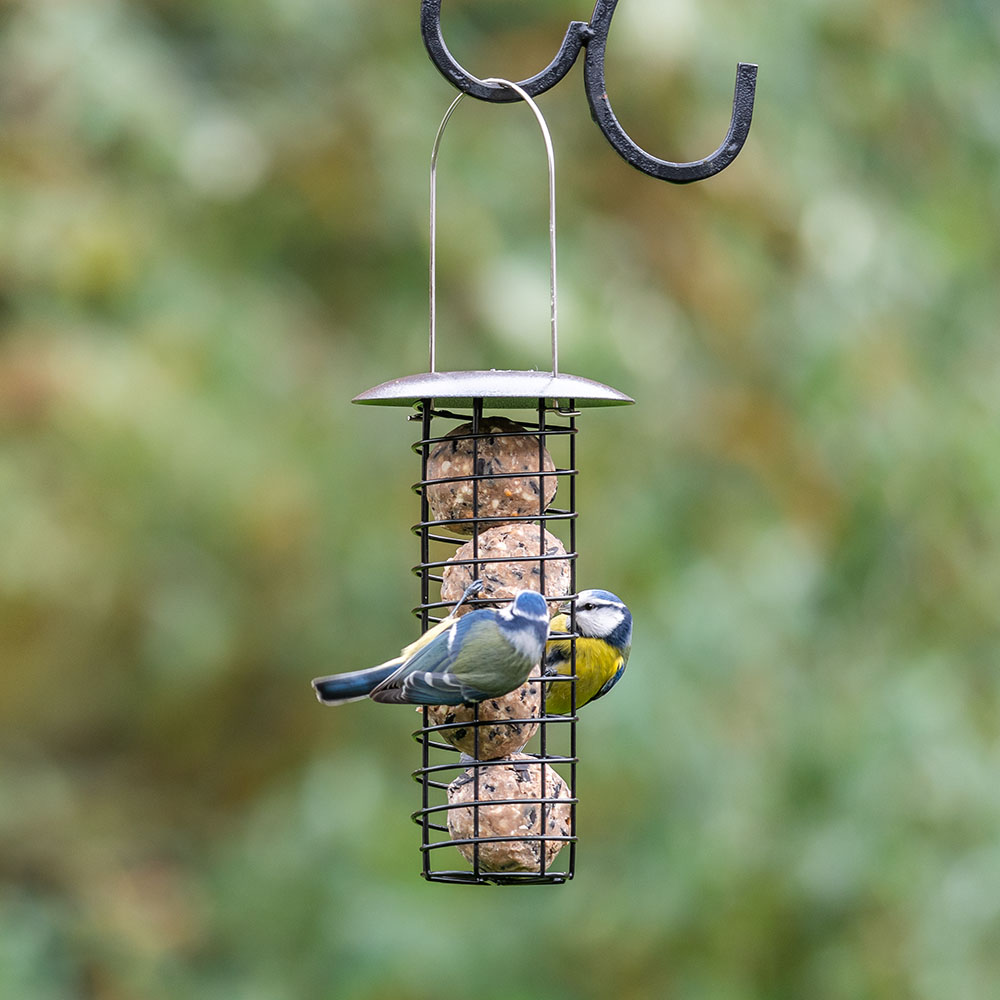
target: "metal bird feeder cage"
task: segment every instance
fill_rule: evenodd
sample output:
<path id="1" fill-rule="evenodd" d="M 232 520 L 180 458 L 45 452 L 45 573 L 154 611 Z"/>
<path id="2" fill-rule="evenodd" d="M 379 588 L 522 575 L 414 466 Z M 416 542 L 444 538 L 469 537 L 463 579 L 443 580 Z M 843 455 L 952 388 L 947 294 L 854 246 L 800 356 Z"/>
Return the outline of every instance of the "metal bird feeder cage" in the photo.
<path id="1" fill-rule="evenodd" d="M 461 603 L 464 588 L 477 578 L 485 583 L 481 594 L 465 601 L 462 610 L 503 605 L 520 589 L 535 589 L 547 597 L 552 611 L 577 594 L 576 422 L 584 409 L 633 403 L 627 395 L 604 384 L 559 371 L 557 318 L 554 155 L 547 126 L 533 98 L 559 82 L 585 47 L 584 82 L 593 117 L 614 148 L 632 165 L 653 176 L 678 184 L 704 179 L 725 168 L 739 153 L 750 126 L 757 66 L 739 63 L 730 129 L 718 150 L 701 160 L 678 164 L 648 155 L 625 134 L 611 110 L 604 82 L 604 54 L 616 0 L 598 0 L 590 23 L 572 21 L 557 56 L 545 70 L 522 82 L 473 77 L 456 62 L 445 45 L 440 26 L 441 0 L 421 0 L 421 30 L 431 61 L 460 92 L 445 113 L 432 148 L 430 197 L 430 371 L 389 381 L 356 396 L 354 403 L 414 408 L 408 419 L 420 422 L 421 432 L 412 449 L 420 456 L 419 519 L 412 529 L 419 539 L 419 603 L 414 610 L 425 632 Z M 571 609 L 567 631 L 557 634 L 571 642 L 570 673 L 554 679 L 535 672 L 521 689 L 500 699 L 455 708 L 421 707 L 422 725 L 413 734 L 421 749 L 420 766 L 412 773 L 420 788 L 420 805 L 411 815 L 421 830 L 422 874 L 429 881 L 476 884 L 556 884 L 573 878 L 576 855 L 577 770 L 576 619 Z M 436 352 L 436 165 L 441 138 L 454 110 L 466 95 L 488 102 L 526 101 L 535 116 L 545 143 L 548 165 L 551 305 L 551 371 L 438 371 Z M 549 714 L 544 691 L 556 683 L 570 686 L 568 714 Z"/>
<path id="2" fill-rule="evenodd" d="M 633 402 L 614 389 L 574 376 L 547 373 L 478 371 L 431 373 L 386 383 L 358 396 L 355 402 L 415 407 L 422 432 L 413 447 L 420 457 L 420 478 L 414 487 L 420 498 L 420 519 L 413 529 L 419 539 L 420 560 L 413 569 L 419 580 L 420 602 L 416 609 L 423 631 L 439 621 L 455 602 L 438 598 L 450 574 L 461 574 L 453 595 L 472 579 L 484 579 L 488 589 L 499 567 L 503 582 L 521 576 L 544 595 L 560 591 L 564 599 L 577 593 L 576 422 L 582 408 Z M 412 815 L 421 829 L 422 875 L 430 881 L 515 884 L 563 882 L 573 877 L 576 851 L 576 682 L 574 669 L 564 682 L 570 686 L 570 715 L 547 715 L 544 696 L 526 705 L 519 703 L 498 718 L 489 701 L 475 705 L 453 722 L 439 711 L 422 707 L 422 726 L 413 734 L 421 748 L 420 767 L 413 773 L 420 786 L 420 807 Z M 534 449 L 537 468 L 519 473 L 536 499 L 537 509 L 516 516 L 495 514 L 479 497 L 498 481 L 511 478 L 509 472 L 488 472 L 477 454 L 486 442 L 526 437 L 538 440 Z M 473 531 L 468 541 L 445 533 L 455 526 L 456 518 L 436 516 L 429 491 L 458 484 L 472 492 L 466 523 Z M 438 446 L 470 450 L 474 474 L 457 477 L 435 476 L 429 464 Z M 511 766 L 484 748 L 497 737 L 518 730 L 535 734 Z M 516 796 L 495 793 L 494 773 L 502 768 L 528 778 L 528 790 Z M 501 827 L 505 811 L 529 813 L 529 832 L 514 834 Z M 516 548 L 497 557 L 489 545 L 490 533 L 501 533 L 501 545 L 518 527 L 523 531 Z M 518 430 L 498 432 L 488 422 L 497 410 L 518 412 Z M 557 479 L 559 504 L 545 505 L 546 485 Z M 541 674 L 533 673 L 525 686 L 542 691 Z M 518 865 L 517 870 L 495 870 L 498 851 L 506 864 Z M 456 846 L 470 862 L 465 869 L 456 868 Z M 488 596 L 467 602 L 475 607 L 493 604 Z M 551 553 L 551 537 L 564 541 L 557 553 Z M 553 469 L 543 461 L 546 454 L 554 456 Z M 464 783 L 466 796 L 455 801 Z"/>

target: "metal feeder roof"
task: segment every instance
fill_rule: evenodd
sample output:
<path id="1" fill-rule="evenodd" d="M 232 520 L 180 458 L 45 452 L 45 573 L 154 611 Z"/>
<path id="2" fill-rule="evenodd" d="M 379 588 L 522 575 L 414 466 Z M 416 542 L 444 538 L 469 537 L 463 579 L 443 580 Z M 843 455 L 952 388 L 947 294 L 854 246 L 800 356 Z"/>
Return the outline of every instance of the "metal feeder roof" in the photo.
<path id="1" fill-rule="evenodd" d="M 473 371 L 430 372 L 402 377 L 385 382 L 355 396 L 353 402 L 361 404 L 393 406 L 413 406 L 422 399 L 431 398 L 459 407 L 471 407 L 475 398 L 488 399 L 492 408 L 523 408 L 527 401 L 550 398 L 558 406 L 594 407 L 633 404 L 632 398 L 611 387 L 583 377 L 545 371 L 486 370 Z"/>

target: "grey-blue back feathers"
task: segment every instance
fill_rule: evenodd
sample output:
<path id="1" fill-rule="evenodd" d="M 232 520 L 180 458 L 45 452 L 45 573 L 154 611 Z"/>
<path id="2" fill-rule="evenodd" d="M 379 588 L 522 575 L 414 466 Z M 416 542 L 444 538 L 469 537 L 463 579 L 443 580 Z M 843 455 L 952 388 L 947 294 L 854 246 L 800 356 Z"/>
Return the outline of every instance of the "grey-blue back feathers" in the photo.
<path id="1" fill-rule="evenodd" d="M 379 702 L 452 705 L 502 696 L 520 686 L 540 663 L 548 634 L 549 616 L 547 603 L 541 595 L 531 591 L 521 591 L 511 604 L 500 610 L 481 609 L 469 613 L 448 625 L 446 621 L 423 634 L 426 641 L 407 647 L 408 657 L 401 656 L 375 667 L 316 679 L 312 682 L 323 704 L 339 704 L 367 697 Z"/>
<path id="2" fill-rule="evenodd" d="M 450 628 L 407 660 L 389 677 L 372 690 L 370 697 L 378 702 L 453 705 L 501 696 L 520 686 L 538 665 L 543 653 L 548 632 L 549 618 L 546 601 L 536 592 L 522 591 L 511 605 L 499 611 L 484 609 L 474 611 L 457 620 Z"/>

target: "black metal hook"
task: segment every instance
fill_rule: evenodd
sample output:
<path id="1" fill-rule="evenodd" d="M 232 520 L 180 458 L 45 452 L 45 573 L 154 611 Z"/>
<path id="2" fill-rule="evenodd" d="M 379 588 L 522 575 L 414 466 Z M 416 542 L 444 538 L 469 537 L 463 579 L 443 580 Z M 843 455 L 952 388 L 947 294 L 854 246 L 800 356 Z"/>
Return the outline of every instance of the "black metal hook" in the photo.
<path id="1" fill-rule="evenodd" d="M 442 0 L 421 0 L 421 34 L 431 59 L 443 75 L 458 89 L 481 100 L 496 102 L 515 102 L 522 99 L 517 92 L 503 85 L 487 83 L 467 72 L 454 58 L 445 44 L 440 24 Z M 551 88 L 564 77 L 593 33 L 586 22 L 571 21 L 559 50 L 550 64 L 536 75 L 516 83 L 531 96 L 535 97 Z"/>
<path id="2" fill-rule="evenodd" d="M 548 66 L 535 75 L 518 83 L 532 98 L 550 89 L 564 77 L 585 46 L 584 83 L 593 118 L 615 150 L 629 163 L 644 173 L 674 183 L 688 183 L 704 179 L 721 171 L 733 161 L 741 150 L 749 132 L 754 104 L 757 65 L 739 62 L 730 125 L 722 144 L 709 156 L 699 160 L 680 163 L 660 159 L 646 152 L 628 136 L 613 113 L 606 90 L 604 68 L 606 47 L 612 19 L 618 0 L 597 0 L 590 23 L 571 21 L 557 55 Z M 488 83 L 468 73 L 453 57 L 445 44 L 441 29 L 441 0 L 421 0 L 421 33 L 431 59 L 443 75 L 459 90 L 484 101 L 509 102 L 521 99 L 517 92 L 501 85 Z"/>
<path id="3" fill-rule="evenodd" d="M 590 26 L 594 36 L 589 40 L 584 68 L 585 88 L 593 118 L 615 150 L 630 164 L 649 175 L 678 184 L 701 180 L 721 171 L 737 157 L 749 133 L 754 103 L 757 65 L 738 62 L 732 114 L 728 131 L 721 145 L 709 156 L 699 160 L 681 163 L 660 159 L 649 154 L 636 144 L 622 128 L 612 110 L 607 93 L 604 74 L 605 52 L 611 22 L 618 0 L 597 0 Z"/>

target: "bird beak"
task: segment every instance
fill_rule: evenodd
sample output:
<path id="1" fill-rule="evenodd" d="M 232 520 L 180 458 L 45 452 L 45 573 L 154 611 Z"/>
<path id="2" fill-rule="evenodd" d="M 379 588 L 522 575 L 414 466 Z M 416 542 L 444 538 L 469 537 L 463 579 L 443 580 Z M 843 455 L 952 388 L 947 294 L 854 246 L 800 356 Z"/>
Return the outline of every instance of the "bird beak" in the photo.
<path id="1" fill-rule="evenodd" d="M 566 601 L 557 606 L 557 613 L 562 614 L 569 614 L 572 608 L 572 601 Z"/>

